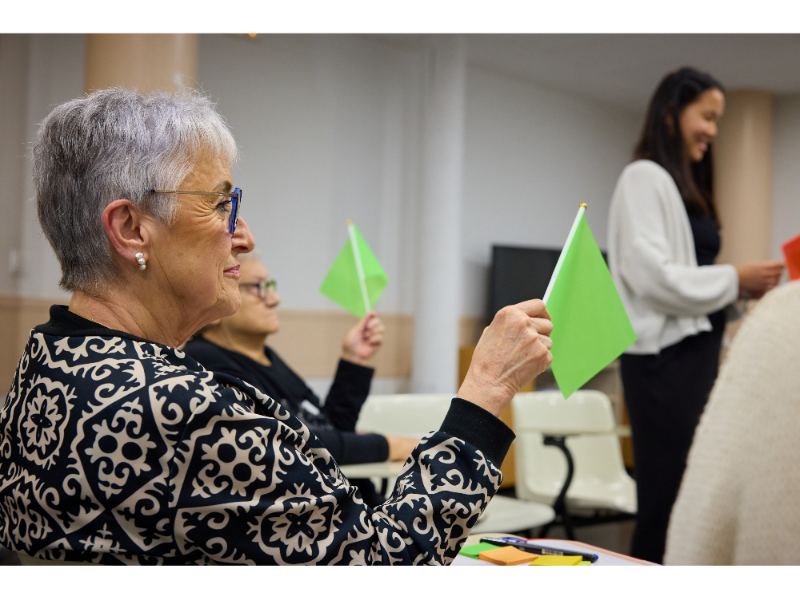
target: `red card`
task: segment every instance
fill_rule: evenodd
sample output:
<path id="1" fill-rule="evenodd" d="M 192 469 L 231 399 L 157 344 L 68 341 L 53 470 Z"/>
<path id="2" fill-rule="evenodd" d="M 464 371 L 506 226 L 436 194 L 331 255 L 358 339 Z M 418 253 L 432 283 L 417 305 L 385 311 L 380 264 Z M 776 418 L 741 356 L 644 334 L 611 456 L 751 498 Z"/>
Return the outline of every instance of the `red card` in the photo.
<path id="1" fill-rule="evenodd" d="M 798 235 L 783 244 L 782 248 L 790 280 L 795 280 L 800 279 L 800 235 Z"/>

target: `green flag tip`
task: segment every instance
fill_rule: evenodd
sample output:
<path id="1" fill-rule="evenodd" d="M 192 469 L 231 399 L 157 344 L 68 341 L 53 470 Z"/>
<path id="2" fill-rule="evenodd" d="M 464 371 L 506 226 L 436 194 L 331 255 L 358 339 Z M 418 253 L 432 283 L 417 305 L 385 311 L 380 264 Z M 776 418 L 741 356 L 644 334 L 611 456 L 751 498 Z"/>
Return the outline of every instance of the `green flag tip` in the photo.
<path id="1" fill-rule="evenodd" d="M 353 224 L 351 219 L 350 221 L 349 219 L 345 222 L 347 223 L 345 224 L 349 226 Z"/>
<path id="2" fill-rule="evenodd" d="M 587 208 L 587 204 L 586 203 L 582 203 L 581 202 L 580 207 L 585 209 Z"/>

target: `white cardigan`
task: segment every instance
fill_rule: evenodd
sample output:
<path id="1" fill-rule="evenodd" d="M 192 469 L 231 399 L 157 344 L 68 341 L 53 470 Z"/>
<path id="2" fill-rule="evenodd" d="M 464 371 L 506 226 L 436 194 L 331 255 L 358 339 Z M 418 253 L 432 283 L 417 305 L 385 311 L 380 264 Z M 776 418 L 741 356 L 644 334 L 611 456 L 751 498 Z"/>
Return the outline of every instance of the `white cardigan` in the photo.
<path id="1" fill-rule="evenodd" d="M 633 354 L 655 354 L 689 336 L 712 329 L 706 316 L 734 302 L 738 295 L 738 275 L 733 265 L 697 266 L 693 236 L 688 216 L 676 184 L 665 169 L 653 161 L 637 160 L 624 169 L 617 183 L 610 206 L 608 235 L 608 254 L 610 271 L 637 336 L 637 341 L 625 352 Z"/>

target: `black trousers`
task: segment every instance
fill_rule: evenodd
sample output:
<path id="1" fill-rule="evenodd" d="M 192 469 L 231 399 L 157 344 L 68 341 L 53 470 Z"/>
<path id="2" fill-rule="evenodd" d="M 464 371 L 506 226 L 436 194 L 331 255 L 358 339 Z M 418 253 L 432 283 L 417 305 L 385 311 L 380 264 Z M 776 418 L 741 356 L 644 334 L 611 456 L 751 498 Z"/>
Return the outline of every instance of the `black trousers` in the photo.
<path id="1" fill-rule="evenodd" d="M 670 514 L 678 493 L 695 430 L 717 375 L 725 317 L 720 324 L 716 318 L 713 331 L 700 333 L 664 349 L 658 355 L 641 355 L 623 354 L 621 358 L 621 374 L 631 427 L 637 488 L 638 513 L 631 551 L 632 556 L 658 563 L 662 563 Z"/>

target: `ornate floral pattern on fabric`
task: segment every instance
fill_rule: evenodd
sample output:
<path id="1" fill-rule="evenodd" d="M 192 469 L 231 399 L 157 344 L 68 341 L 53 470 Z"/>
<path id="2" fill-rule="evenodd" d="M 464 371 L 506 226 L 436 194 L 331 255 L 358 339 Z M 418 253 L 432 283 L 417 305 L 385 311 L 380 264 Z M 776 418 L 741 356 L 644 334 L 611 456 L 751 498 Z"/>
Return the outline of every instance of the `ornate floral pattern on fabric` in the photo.
<path id="1" fill-rule="evenodd" d="M 0 545 L 40 558 L 108 564 L 449 564 L 501 482 L 500 470 L 471 445 L 438 431 L 422 441 L 409 459 L 390 499 L 376 510 L 366 507 L 325 449 L 298 419 L 250 385 L 228 376 L 210 373 L 178 350 L 137 339 L 113 336 L 60 337 L 33 331 L 0 414 Z"/>

